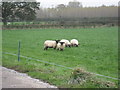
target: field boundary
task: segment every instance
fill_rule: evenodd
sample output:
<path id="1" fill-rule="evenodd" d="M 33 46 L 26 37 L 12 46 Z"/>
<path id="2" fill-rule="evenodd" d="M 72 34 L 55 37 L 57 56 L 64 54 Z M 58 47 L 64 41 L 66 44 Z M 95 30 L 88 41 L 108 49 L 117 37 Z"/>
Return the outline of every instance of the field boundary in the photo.
<path id="1" fill-rule="evenodd" d="M 21 55 L 19 56 L 21 57 L 26 58 L 30 60 L 33 60 L 38 61 L 43 63 L 47 63 L 48 64 L 57 66 L 62 67 L 68 69 L 74 70 L 74 68 L 70 67 L 66 67 L 66 66 L 53 63 L 52 63 L 38 59 L 33 58 Z M 109 78 L 115 80 L 120 80 L 119 78 L 116 78 L 112 77 L 99 74 L 91 72 L 89 73 L 92 74 L 103 77 Z M 17 54 L 6 52 L 1 52 L 4 54 L 13 55 L 14 56 L 18 56 Z"/>

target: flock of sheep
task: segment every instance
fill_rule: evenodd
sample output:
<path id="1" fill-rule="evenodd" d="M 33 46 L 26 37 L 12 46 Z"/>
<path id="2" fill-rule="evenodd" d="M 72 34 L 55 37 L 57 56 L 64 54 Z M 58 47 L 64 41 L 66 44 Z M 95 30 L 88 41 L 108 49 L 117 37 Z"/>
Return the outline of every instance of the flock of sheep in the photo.
<path id="1" fill-rule="evenodd" d="M 65 47 L 78 47 L 79 45 L 78 40 L 77 39 L 73 39 L 69 41 L 70 40 L 63 39 L 61 40 L 46 40 L 44 43 L 44 50 L 47 50 L 48 48 L 52 48 L 63 51 Z"/>

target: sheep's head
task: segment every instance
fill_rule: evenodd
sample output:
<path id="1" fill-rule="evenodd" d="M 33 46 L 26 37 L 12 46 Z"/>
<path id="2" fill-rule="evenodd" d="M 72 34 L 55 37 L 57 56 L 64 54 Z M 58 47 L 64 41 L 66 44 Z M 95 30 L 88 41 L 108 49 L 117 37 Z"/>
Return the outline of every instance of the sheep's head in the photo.
<path id="1" fill-rule="evenodd" d="M 60 42 L 61 46 L 62 45 L 66 42 Z"/>
<path id="2" fill-rule="evenodd" d="M 76 48 L 77 47 L 81 44 L 75 44 Z"/>
<path id="3" fill-rule="evenodd" d="M 55 40 L 57 44 L 60 40 Z"/>

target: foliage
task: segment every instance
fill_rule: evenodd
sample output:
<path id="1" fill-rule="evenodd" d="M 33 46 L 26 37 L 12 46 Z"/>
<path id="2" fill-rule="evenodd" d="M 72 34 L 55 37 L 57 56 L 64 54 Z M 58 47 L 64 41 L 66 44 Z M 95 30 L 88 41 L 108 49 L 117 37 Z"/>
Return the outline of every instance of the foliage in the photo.
<path id="1" fill-rule="evenodd" d="M 58 6 L 54 8 L 50 8 L 42 9 L 42 8 L 39 10 L 37 10 L 37 18 L 43 19 L 47 18 L 54 19 L 60 19 L 60 17 L 63 18 L 72 18 L 70 19 L 79 18 L 93 18 L 98 17 L 96 18 L 107 17 L 118 17 L 118 6 L 110 6 L 102 7 L 104 6 L 96 7 L 79 7 L 75 8 L 71 7 L 66 7 L 62 4 L 61 6 L 61 4 L 59 5 Z"/>
<path id="2" fill-rule="evenodd" d="M 38 9 L 39 9 L 39 7 L 40 3 L 36 2 L 16 2 L 12 1 L 14 2 L 2 2 L 2 16 L 4 25 L 7 25 L 7 22 L 10 21 L 14 21 L 15 18 L 15 20 L 18 19 L 25 21 L 34 20 L 36 16 L 34 15 L 36 14 L 35 10 Z"/>
<path id="3" fill-rule="evenodd" d="M 15 6 L 13 3 L 9 2 L 2 2 L 2 16 L 4 25 L 8 24 L 7 23 L 7 20 L 13 16 L 13 13 Z"/>
<path id="4" fill-rule="evenodd" d="M 106 18 L 108 17 L 102 17 L 104 18 L 73 18 L 75 19 L 71 18 L 61 18 L 61 20 L 55 19 L 45 18 L 47 19 L 37 19 L 37 21 L 29 22 L 13 22 L 8 24 L 10 25 L 4 26 L 3 25 L 3 29 L 13 29 L 17 28 L 17 29 L 32 28 L 90 28 L 105 27 L 109 27 L 116 26 L 118 25 L 118 21 L 117 17 L 113 17 L 113 18 L 111 17 Z"/>

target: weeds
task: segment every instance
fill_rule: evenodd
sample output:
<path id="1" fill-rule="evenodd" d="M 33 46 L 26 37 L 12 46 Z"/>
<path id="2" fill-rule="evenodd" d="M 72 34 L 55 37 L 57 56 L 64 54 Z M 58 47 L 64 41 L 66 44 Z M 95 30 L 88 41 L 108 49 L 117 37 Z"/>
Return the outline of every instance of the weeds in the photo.
<path id="1" fill-rule="evenodd" d="M 70 79 L 68 82 L 68 84 L 74 84 L 78 85 L 76 84 L 83 85 L 87 83 L 91 83 L 96 86 L 100 88 L 104 88 L 102 87 L 107 88 L 114 88 L 116 85 L 113 83 L 109 81 L 104 82 L 106 81 L 102 81 L 97 78 L 94 78 L 96 77 L 92 74 L 88 72 L 83 69 L 80 68 L 76 68 L 76 70 L 75 68 L 71 74 Z"/>

